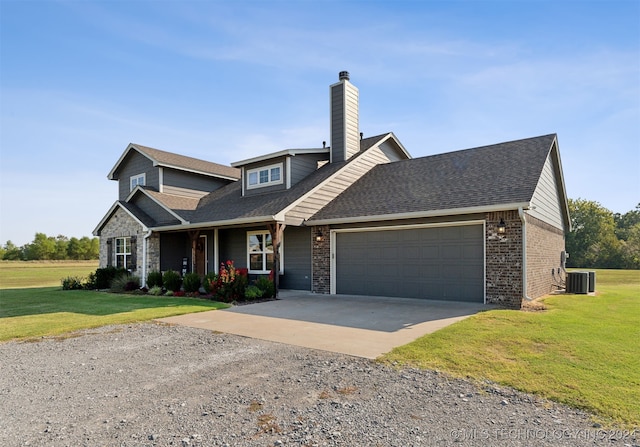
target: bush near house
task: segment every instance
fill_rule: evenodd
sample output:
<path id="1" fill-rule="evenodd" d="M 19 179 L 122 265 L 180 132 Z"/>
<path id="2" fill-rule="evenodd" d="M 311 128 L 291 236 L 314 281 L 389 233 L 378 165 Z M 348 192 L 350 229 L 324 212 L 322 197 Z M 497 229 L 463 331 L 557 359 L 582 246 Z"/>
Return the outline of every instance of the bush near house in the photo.
<path id="1" fill-rule="evenodd" d="M 201 285 L 201 279 L 199 275 L 195 272 L 191 272 L 186 274 L 183 279 L 183 288 L 186 293 L 198 293 Z"/>
<path id="2" fill-rule="evenodd" d="M 163 274 L 162 279 L 164 287 L 169 291 L 176 292 L 180 291 L 182 283 L 182 279 L 178 273 L 172 270 L 168 270 Z"/>
<path id="3" fill-rule="evenodd" d="M 220 264 L 219 274 L 208 280 L 208 290 L 215 300 L 229 303 L 235 301 L 241 301 L 245 299 L 245 292 L 248 282 L 248 270 L 245 268 L 235 268 L 232 259 Z"/>
<path id="4" fill-rule="evenodd" d="M 146 283 L 147 287 L 152 288 L 156 286 L 161 287 L 163 286 L 163 282 L 162 273 L 159 271 L 150 271 L 147 276 L 147 281 Z"/>

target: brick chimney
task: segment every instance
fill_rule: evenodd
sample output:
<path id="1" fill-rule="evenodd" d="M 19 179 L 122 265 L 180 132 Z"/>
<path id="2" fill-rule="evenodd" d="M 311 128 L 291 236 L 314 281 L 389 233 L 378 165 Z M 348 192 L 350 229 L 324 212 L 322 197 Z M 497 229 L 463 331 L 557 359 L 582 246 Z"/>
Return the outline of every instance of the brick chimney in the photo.
<path id="1" fill-rule="evenodd" d="M 331 162 L 337 162 L 346 160 L 357 153 L 360 149 L 359 116 L 359 91 L 349 80 L 349 74 L 346 70 L 339 73 L 339 82 L 330 86 L 330 128 Z"/>

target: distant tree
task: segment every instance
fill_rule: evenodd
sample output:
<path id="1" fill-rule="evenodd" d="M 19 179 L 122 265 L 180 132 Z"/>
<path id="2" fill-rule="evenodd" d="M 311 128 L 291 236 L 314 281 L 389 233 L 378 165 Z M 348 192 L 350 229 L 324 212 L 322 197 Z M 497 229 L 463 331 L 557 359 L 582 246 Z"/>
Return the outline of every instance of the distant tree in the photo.
<path id="1" fill-rule="evenodd" d="M 635 224 L 626 230 L 626 240 L 621 240 L 622 268 L 631 269 L 640 269 L 640 223 Z"/>
<path id="2" fill-rule="evenodd" d="M 26 260 L 48 260 L 53 259 L 56 251 L 56 242 L 54 237 L 48 237 L 43 233 L 36 233 L 33 242 L 25 247 L 25 256 Z"/>
<path id="3" fill-rule="evenodd" d="M 566 248 L 570 255 L 567 265 L 571 267 L 602 268 L 620 268 L 622 263 L 621 254 L 621 245 L 615 233 L 615 223 L 613 213 L 597 202 L 580 199 L 569 199 L 569 209 L 572 225 L 572 231 L 566 236 Z"/>
<path id="4" fill-rule="evenodd" d="M 8 240 L 3 248 L 3 252 L 2 259 L 5 260 L 19 260 L 23 259 L 23 251 L 21 247 L 17 247 L 12 241 Z"/>
<path id="5" fill-rule="evenodd" d="M 634 226 L 640 223 L 640 202 L 634 210 L 628 212 L 624 214 L 618 213 L 614 214 L 614 220 L 616 225 L 616 229 L 615 231 L 618 239 L 622 240 L 627 241 L 629 237 L 629 233 Z"/>
<path id="6" fill-rule="evenodd" d="M 68 241 L 69 241 L 67 237 L 62 235 L 58 235 L 55 239 L 55 250 L 52 259 L 59 260 L 63 260 L 67 259 L 67 251 Z"/>

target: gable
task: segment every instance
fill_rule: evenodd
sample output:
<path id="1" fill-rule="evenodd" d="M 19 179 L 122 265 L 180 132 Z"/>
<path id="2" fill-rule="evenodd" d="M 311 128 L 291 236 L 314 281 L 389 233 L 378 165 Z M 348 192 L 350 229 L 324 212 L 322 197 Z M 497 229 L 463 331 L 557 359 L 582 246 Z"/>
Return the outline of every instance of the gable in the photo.
<path id="1" fill-rule="evenodd" d="M 564 190 L 564 184 L 561 172 L 562 172 L 558 154 L 557 147 L 554 143 L 554 146 L 547 157 L 538 182 L 531 200 L 531 209 L 526 213 L 549 224 L 564 231 L 570 231 L 569 224 L 568 208 L 566 200 L 566 194 Z"/>

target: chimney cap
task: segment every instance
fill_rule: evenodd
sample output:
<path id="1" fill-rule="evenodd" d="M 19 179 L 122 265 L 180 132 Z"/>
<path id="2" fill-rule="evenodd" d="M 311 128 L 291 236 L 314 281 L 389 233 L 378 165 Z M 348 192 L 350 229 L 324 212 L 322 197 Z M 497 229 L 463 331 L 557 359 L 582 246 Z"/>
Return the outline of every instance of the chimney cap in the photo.
<path id="1" fill-rule="evenodd" d="M 350 79 L 349 72 L 347 71 L 343 71 L 339 72 L 339 79 L 340 81 L 345 80 L 349 81 L 348 80 Z"/>

